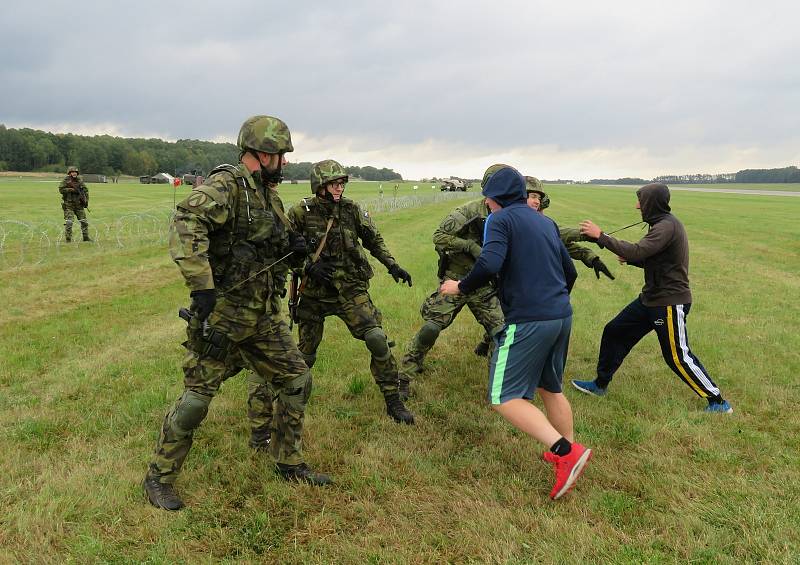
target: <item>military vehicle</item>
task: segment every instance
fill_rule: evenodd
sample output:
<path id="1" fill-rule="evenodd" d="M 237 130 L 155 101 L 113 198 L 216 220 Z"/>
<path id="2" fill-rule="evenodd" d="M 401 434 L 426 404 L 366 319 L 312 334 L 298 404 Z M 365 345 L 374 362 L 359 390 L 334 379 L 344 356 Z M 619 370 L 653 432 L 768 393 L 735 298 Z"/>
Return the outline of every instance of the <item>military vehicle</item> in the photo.
<path id="1" fill-rule="evenodd" d="M 440 191 L 460 191 L 464 192 L 471 187 L 471 183 L 467 181 L 454 177 L 450 177 L 452 178 L 442 180 L 440 186 Z"/>

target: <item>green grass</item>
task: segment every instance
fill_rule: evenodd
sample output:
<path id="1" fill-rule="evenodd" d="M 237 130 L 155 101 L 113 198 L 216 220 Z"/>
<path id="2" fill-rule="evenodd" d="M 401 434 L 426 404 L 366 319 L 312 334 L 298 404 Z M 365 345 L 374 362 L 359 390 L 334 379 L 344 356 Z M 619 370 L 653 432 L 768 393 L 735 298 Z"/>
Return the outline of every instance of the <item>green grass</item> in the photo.
<path id="1" fill-rule="evenodd" d="M 702 402 L 666 368 L 650 335 L 628 357 L 606 398 L 594 399 L 566 390 L 574 408 L 577 436 L 597 453 L 573 494 L 555 504 L 548 500 L 552 470 L 540 460 L 541 448 L 491 411 L 485 403 L 486 362 L 470 353 L 482 332 L 467 311 L 438 340 L 410 403 L 419 425 L 405 428 L 390 422 L 368 371 L 367 351 L 338 320 L 329 320 L 314 372 L 314 390 L 306 418 L 305 453 L 311 465 L 332 475 L 337 483 L 325 490 L 278 481 L 267 460 L 247 450 L 246 383 L 241 376 L 226 382 L 202 427 L 177 486 L 189 508 L 174 515 L 147 506 L 139 487 L 164 411 L 181 390 L 180 358 L 183 323 L 175 314 L 188 295 L 163 243 L 143 241 L 130 247 L 66 245 L 42 262 L 0 272 L 0 500 L 0 562 L 84 562 L 493 563 L 662 563 L 796 563 L 800 558 L 800 421 L 796 407 L 800 366 L 797 295 L 800 285 L 800 202 L 793 198 L 675 192 L 671 203 L 691 236 L 694 304 L 689 321 L 692 346 L 737 410 L 732 417 L 705 416 Z M 414 287 L 397 286 L 379 265 L 371 289 L 398 356 L 421 322 L 417 307 L 436 285 L 431 233 L 443 216 L 466 194 L 447 201 L 373 214 L 392 252 L 414 277 Z M 618 279 L 598 281 L 582 264 L 572 299 L 575 317 L 566 379 L 592 377 L 602 326 L 636 295 L 642 283 L 640 269 L 618 266 L 609 251 L 600 252 Z M 548 185 L 553 203 L 548 213 L 565 226 L 589 217 L 608 230 L 638 220 L 633 194 L 627 189 Z M 110 222 L 124 214 L 169 213 L 173 193 L 168 186 L 92 185 L 92 218 Z M 2 220 L 61 223 L 54 183 L 0 181 Z M 377 185 L 353 183 L 347 194 L 362 200 L 377 200 Z M 308 193 L 307 184 L 281 187 L 287 204 Z M 634 228 L 620 234 L 634 240 L 643 233 Z M 403 184 L 398 197 L 412 196 L 411 184 Z M 384 183 L 384 199 L 393 197 L 390 183 Z"/>

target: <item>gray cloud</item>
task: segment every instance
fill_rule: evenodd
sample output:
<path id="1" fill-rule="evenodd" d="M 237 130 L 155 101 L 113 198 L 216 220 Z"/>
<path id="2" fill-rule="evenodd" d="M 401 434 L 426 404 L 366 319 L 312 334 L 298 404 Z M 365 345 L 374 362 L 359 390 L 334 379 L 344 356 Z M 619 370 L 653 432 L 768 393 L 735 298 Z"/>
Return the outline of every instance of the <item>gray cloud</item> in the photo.
<path id="1" fill-rule="evenodd" d="M 549 2 L 341 2 L 296 2 L 291 4 L 240 0 L 212 6 L 186 2 L 78 2 L 30 2 L 5 11 L 6 32 L 0 38 L 0 82 L 4 85 L 0 121 L 13 126 L 53 124 L 116 125 L 117 132 L 133 135 L 145 133 L 175 138 L 233 137 L 242 119 L 254 113 L 273 113 L 310 139 L 348 139 L 349 152 L 362 154 L 386 146 L 395 154 L 374 154 L 385 165 L 408 162 L 407 156 L 396 154 L 432 141 L 436 147 L 460 147 L 472 155 L 525 154 L 521 148 L 546 146 L 548 158 L 559 161 L 558 155 L 629 155 L 644 151 L 668 166 L 670 154 L 685 161 L 674 163 L 672 171 L 684 167 L 688 147 L 717 156 L 755 148 L 761 153 L 799 158 L 800 122 L 796 108 L 800 93 L 800 72 L 795 61 L 800 41 L 794 28 L 800 9 L 795 2 L 699 1 L 661 4 L 642 2 L 577 2 L 556 6 Z M 640 163 L 595 163 L 595 170 L 634 174 L 645 167 Z M 567 158 L 559 176 L 579 174 Z M 728 159 L 716 160 L 708 168 L 730 164 Z"/>

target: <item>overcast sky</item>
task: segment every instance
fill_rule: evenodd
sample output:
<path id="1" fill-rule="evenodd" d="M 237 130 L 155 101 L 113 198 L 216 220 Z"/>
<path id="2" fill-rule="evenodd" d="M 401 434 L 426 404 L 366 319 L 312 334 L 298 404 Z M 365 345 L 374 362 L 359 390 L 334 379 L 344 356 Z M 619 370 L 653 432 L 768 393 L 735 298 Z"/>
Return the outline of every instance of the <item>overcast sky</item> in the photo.
<path id="1" fill-rule="evenodd" d="M 790 1 L 536 1 L 285 2 L 230 0 L 225 2 L 34 0 L 3 3 L 0 45 L 0 124 L 79 133 L 234 141 L 242 121 L 252 114 L 273 114 L 285 120 L 292 131 L 295 149 L 290 161 L 313 161 L 331 157 L 347 165 L 389 166 L 409 178 L 452 175 L 478 178 L 489 163 L 505 162 L 538 177 L 582 179 L 701 172 L 715 173 L 800 163 L 800 2 Z"/>

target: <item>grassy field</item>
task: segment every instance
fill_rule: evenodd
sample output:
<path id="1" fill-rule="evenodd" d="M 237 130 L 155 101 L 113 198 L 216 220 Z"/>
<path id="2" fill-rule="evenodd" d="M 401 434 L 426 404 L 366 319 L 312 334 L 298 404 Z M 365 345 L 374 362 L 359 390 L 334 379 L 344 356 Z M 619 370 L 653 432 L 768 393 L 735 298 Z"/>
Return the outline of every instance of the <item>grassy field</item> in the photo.
<path id="1" fill-rule="evenodd" d="M 702 402 L 665 367 L 652 334 L 632 351 L 604 399 L 585 397 L 570 389 L 578 439 L 597 451 L 577 489 L 562 501 L 551 503 L 552 468 L 541 460 L 541 448 L 507 424 L 485 404 L 486 365 L 471 352 L 482 332 L 467 311 L 439 338 L 410 403 L 419 425 L 404 428 L 389 421 L 369 373 L 367 351 L 337 319 L 329 321 L 314 372 L 314 389 L 306 419 L 305 452 L 309 464 L 332 475 L 337 483 L 325 489 L 285 484 L 273 474 L 269 461 L 247 450 L 246 385 L 242 375 L 225 383 L 200 431 L 177 486 L 189 508 L 173 515 L 148 506 L 139 486 L 165 410 L 182 389 L 180 365 L 183 324 L 175 312 L 189 300 L 178 271 L 159 238 L 59 246 L 38 263 L 0 271 L 0 520 L 0 562 L 83 563 L 466 563 L 797 563 L 800 559 L 800 418 L 796 407 L 800 386 L 800 333 L 797 328 L 800 281 L 800 201 L 795 198 L 675 192 L 672 208 L 686 225 L 692 245 L 693 307 L 689 325 L 693 347 L 735 408 L 733 416 L 706 416 Z M 436 203 L 431 187 L 403 185 L 397 195 L 409 208 L 373 205 L 375 219 L 395 257 L 414 275 L 414 288 L 396 285 L 379 265 L 371 288 L 398 356 L 421 322 L 417 307 L 436 286 L 431 232 L 446 213 L 474 192 Z M 642 271 L 618 266 L 609 252 L 600 252 L 618 279 L 597 281 L 583 265 L 572 298 L 575 314 L 567 378 L 592 377 L 602 326 L 638 293 Z M 639 220 L 630 189 L 551 185 L 551 216 L 565 226 L 589 217 L 608 230 Z M 112 224 L 123 215 L 168 217 L 174 197 L 169 186 L 92 185 L 91 222 Z M 0 221 L 61 224 L 56 185 L 31 181 L 0 181 Z M 378 202 L 377 185 L 365 183 L 348 188 L 349 196 Z M 281 188 L 286 203 L 308 193 L 308 184 Z M 634 240 L 644 233 L 635 228 L 621 233 Z M 391 184 L 384 184 L 384 199 L 393 199 Z"/>

